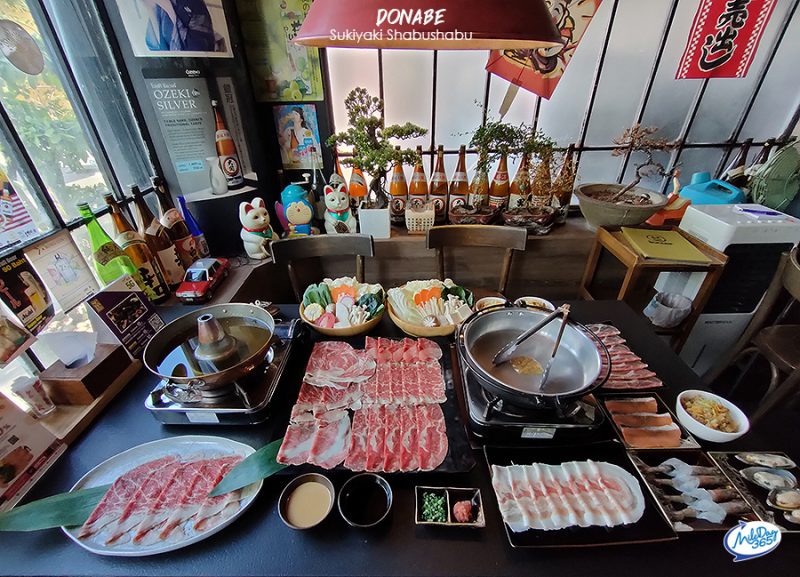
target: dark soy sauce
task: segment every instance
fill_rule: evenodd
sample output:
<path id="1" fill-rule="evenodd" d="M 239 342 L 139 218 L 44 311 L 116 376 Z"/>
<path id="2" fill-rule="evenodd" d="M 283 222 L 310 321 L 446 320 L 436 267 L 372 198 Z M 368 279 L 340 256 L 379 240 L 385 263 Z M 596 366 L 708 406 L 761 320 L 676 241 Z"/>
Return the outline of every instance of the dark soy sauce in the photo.
<path id="1" fill-rule="evenodd" d="M 376 524 L 386 514 L 388 505 L 388 497 L 386 491 L 374 477 L 362 477 L 353 480 L 345 489 L 341 502 L 342 512 L 352 523 L 363 526 Z"/>

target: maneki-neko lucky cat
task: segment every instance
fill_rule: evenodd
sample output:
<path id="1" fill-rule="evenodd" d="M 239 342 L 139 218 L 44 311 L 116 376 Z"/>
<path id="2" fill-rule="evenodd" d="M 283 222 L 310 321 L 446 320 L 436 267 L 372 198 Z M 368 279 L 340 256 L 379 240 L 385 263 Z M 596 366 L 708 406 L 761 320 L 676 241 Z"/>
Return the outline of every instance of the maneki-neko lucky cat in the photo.
<path id="1" fill-rule="evenodd" d="M 352 212 L 350 205 L 350 199 L 347 191 L 343 183 L 338 183 L 334 186 L 326 185 L 324 189 L 324 197 L 326 209 L 324 217 L 325 225 L 325 229 L 328 234 L 345 233 L 355 233 L 357 229 L 357 222 Z"/>

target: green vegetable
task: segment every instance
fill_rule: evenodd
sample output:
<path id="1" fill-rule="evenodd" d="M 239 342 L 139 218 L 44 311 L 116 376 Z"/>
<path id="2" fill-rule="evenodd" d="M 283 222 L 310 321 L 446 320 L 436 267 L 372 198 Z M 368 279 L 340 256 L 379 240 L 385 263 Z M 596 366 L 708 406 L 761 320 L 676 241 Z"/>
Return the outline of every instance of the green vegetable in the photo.
<path id="1" fill-rule="evenodd" d="M 330 290 L 329 286 L 325 283 L 321 283 L 318 285 L 318 289 L 320 297 L 324 302 L 320 303 L 324 307 L 334 303 Z"/>
<path id="2" fill-rule="evenodd" d="M 229 472 L 214 488 L 208 496 L 215 496 L 222 495 L 247 486 L 268 477 L 287 466 L 276 462 L 276 457 L 283 439 L 279 439 L 267 445 L 246 458 Z"/>
<path id="3" fill-rule="evenodd" d="M 333 302 L 329 288 L 325 283 L 320 283 L 319 285 L 311 284 L 305 291 L 303 295 L 303 304 L 306 308 L 310 303 L 318 304 L 324 308 Z"/>
<path id="4" fill-rule="evenodd" d="M 376 317 L 384 308 L 382 296 L 375 293 L 368 293 L 361 296 L 356 302 L 357 305 L 364 307 L 368 314 L 368 320 Z"/>
<path id="5" fill-rule="evenodd" d="M 442 291 L 442 300 L 447 301 L 447 296 L 451 294 L 459 298 L 470 307 L 473 307 L 474 299 L 472 292 L 464 287 L 458 285 L 454 285 L 450 287 L 444 287 Z"/>
<path id="6" fill-rule="evenodd" d="M 20 506 L 0 514 L 0 531 L 32 531 L 65 526 L 69 527 L 82 525 L 106 493 L 110 485 L 102 486 L 55 495 Z"/>
<path id="7" fill-rule="evenodd" d="M 423 493 L 422 520 L 428 522 L 436 522 L 443 523 L 447 521 L 447 515 L 445 503 L 445 496 L 429 492 Z"/>

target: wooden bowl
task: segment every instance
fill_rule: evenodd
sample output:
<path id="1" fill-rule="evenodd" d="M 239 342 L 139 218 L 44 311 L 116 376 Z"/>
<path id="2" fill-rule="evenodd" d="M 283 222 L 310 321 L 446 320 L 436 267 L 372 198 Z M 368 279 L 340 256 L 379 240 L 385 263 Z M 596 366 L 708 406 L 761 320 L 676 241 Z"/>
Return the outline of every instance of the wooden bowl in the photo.
<path id="1" fill-rule="evenodd" d="M 399 318 L 393 311 L 387 299 L 386 305 L 386 309 L 392 321 L 405 333 L 410 336 L 417 337 L 424 337 L 428 338 L 448 336 L 454 333 L 456 325 L 447 325 L 435 327 L 430 327 L 409 323 Z"/>
<path id="2" fill-rule="evenodd" d="M 381 320 L 386 309 L 382 311 L 375 317 L 365 323 L 355 326 L 340 328 L 324 328 L 316 325 L 304 316 L 304 306 L 301 302 L 299 309 L 301 320 L 313 329 L 323 335 L 335 337 L 351 337 L 367 333 L 377 326 Z M 387 302 L 384 307 L 388 306 Z"/>

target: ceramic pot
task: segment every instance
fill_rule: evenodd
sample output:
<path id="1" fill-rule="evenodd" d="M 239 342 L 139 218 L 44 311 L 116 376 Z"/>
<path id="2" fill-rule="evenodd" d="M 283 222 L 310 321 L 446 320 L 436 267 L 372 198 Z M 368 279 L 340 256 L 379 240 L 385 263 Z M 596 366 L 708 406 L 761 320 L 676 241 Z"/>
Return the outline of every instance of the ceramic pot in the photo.
<path id="1" fill-rule="evenodd" d="M 583 184 L 576 187 L 575 193 L 579 200 L 581 211 L 586 219 L 589 228 L 593 230 L 602 227 L 635 226 L 641 224 L 665 206 L 668 201 L 666 196 L 643 188 L 635 187 L 629 191 L 633 194 L 645 195 L 650 198 L 651 204 L 638 205 L 628 204 L 619 204 L 593 198 L 594 195 L 606 192 L 617 192 L 624 187 L 620 184 Z"/>

